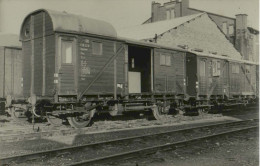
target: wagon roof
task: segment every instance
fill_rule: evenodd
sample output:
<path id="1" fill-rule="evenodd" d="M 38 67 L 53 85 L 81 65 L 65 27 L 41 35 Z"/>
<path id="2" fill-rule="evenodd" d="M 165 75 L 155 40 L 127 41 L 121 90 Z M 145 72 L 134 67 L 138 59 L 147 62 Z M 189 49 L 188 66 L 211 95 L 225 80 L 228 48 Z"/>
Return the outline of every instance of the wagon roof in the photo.
<path id="1" fill-rule="evenodd" d="M 21 48 L 22 45 L 20 41 L 19 40 L 19 36 L 15 34 L 0 33 L 0 46 L 7 47 L 17 47 Z"/>
<path id="2" fill-rule="evenodd" d="M 62 32 L 83 33 L 88 33 L 92 34 L 101 35 L 112 37 L 117 37 L 117 34 L 115 29 L 110 23 L 103 21 L 86 17 L 81 15 L 77 15 L 68 13 L 64 11 L 63 12 L 46 9 L 39 9 L 29 14 L 27 17 L 31 14 L 38 12 L 44 11 L 44 12 L 48 13 L 51 18 L 53 25 L 53 31 Z"/>

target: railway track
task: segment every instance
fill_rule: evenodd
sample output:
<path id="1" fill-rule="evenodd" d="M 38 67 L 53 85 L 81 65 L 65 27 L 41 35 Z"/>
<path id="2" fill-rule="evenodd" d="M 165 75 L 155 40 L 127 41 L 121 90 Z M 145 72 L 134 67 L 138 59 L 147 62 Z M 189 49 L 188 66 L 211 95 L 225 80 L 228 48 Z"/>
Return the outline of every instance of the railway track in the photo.
<path id="1" fill-rule="evenodd" d="M 9 157 L 0 159 L 1 165 L 16 165 L 14 164 L 29 165 L 91 165 L 114 161 L 120 159 L 132 158 L 138 156 L 141 154 L 146 154 L 155 153 L 156 151 L 165 150 L 187 145 L 187 144 L 204 139 L 206 139 L 223 135 L 251 129 L 254 129 L 258 127 L 258 119 L 251 119 L 253 120 L 248 120 L 233 122 L 223 123 L 211 125 L 206 125 L 198 127 L 194 127 L 186 129 L 177 130 L 173 130 L 169 131 L 143 135 L 139 136 L 134 136 L 126 138 L 121 138 L 99 142 L 57 149 L 22 155 Z"/>

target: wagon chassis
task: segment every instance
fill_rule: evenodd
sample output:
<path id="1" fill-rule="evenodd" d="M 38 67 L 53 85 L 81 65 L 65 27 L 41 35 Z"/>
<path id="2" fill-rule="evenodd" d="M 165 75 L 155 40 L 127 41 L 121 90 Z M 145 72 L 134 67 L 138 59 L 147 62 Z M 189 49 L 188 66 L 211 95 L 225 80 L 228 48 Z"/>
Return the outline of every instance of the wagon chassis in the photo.
<path id="1" fill-rule="evenodd" d="M 96 99 L 65 102 L 53 102 L 49 99 L 28 99 L 28 101 L 24 100 L 13 100 L 9 98 L 6 107 L 10 115 L 14 115 L 15 112 L 21 112 L 20 109 L 24 113 L 18 113 L 21 115 L 13 117 L 17 120 L 20 116 L 25 117 L 23 116 L 31 117 L 33 123 L 35 117 L 42 118 L 47 118 L 47 120 L 50 115 L 53 118 L 57 118 L 65 120 L 68 119 L 72 119 L 72 121 L 79 117 L 83 116 L 84 118 L 89 120 L 96 114 L 108 113 L 113 116 L 120 114 L 125 114 L 123 113 L 132 111 L 137 112 L 152 112 L 153 119 L 160 119 L 160 115 L 164 112 L 158 112 L 166 109 L 161 108 L 167 106 L 162 102 L 153 98 L 147 99 L 120 99 L 116 100 L 112 99 Z M 77 125 L 71 125 L 77 128 Z"/>
<path id="2" fill-rule="evenodd" d="M 7 109 L 9 114 L 16 119 L 20 120 L 19 116 L 31 118 L 33 123 L 35 118 L 47 119 L 52 124 L 59 127 L 63 122 L 68 120 L 72 127 L 79 128 L 91 125 L 91 119 L 97 114 L 109 113 L 111 116 L 122 115 L 126 113 L 135 113 L 148 115 L 149 119 L 161 120 L 163 118 L 162 114 L 168 114 L 177 113 L 182 110 L 186 115 L 198 114 L 199 111 L 208 112 L 218 113 L 226 110 L 230 110 L 240 108 L 245 108 L 258 105 L 257 98 L 239 98 L 227 99 L 219 97 L 213 97 L 209 99 L 189 96 L 184 99 L 184 95 L 158 94 L 153 94 L 137 95 L 132 94 L 125 99 L 119 97 L 116 101 L 110 96 L 98 96 L 98 98 L 93 98 L 93 96 L 83 96 L 82 100 L 53 102 L 53 100 L 46 98 L 36 99 L 36 96 L 32 97 L 27 100 L 13 100 L 9 98 L 7 100 Z M 62 96 L 60 100 L 69 100 L 75 97 L 66 97 Z"/>

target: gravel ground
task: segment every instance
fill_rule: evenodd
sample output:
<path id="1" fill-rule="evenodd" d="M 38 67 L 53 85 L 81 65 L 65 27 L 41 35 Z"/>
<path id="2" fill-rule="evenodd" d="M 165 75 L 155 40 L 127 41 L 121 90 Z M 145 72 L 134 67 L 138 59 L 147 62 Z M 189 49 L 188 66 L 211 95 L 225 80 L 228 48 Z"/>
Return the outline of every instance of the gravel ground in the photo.
<path id="1" fill-rule="evenodd" d="M 210 125 L 220 123 L 226 120 L 222 119 L 222 121 L 209 121 L 201 120 L 190 122 L 190 123 L 174 124 L 166 126 L 155 126 L 157 127 L 150 126 L 146 126 L 142 128 L 136 129 L 128 129 L 118 130 L 103 132 L 90 133 L 79 135 L 57 136 L 50 137 L 46 138 L 29 140 L 25 140 L 13 142 L 3 142 L 5 141 L 0 142 L 0 149 L 6 149 L 3 151 L 0 150 L 0 157 L 4 157 L 22 154 L 25 153 L 30 153 L 38 151 L 47 150 L 74 145 L 78 145 L 91 143 L 114 139 L 140 135 L 149 134 L 160 132 L 164 132 L 166 131 L 184 129 L 198 126 L 212 124 Z"/>
<path id="2" fill-rule="evenodd" d="M 21 164 L 24 165 L 66 165 L 72 162 L 73 161 L 80 161 L 83 159 L 89 159 L 94 158 L 98 156 L 102 156 L 106 154 L 111 154 L 111 152 L 115 152 L 116 151 L 117 153 L 125 151 L 125 149 L 130 150 L 138 149 L 142 147 L 146 147 L 151 145 L 164 144 L 165 142 L 170 143 L 175 141 L 179 141 L 204 135 L 208 135 L 209 133 L 209 128 L 204 128 L 206 129 L 198 130 L 192 130 L 188 132 L 182 133 L 184 132 L 178 132 L 164 135 L 160 135 L 160 137 L 159 138 L 155 136 L 149 138 L 149 142 L 146 137 L 144 140 L 140 139 L 138 139 L 134 141 L 125 141 L 99 146 L 95 146 L 95 148 L 86 148 L 83 150 L 78 150 L 72 153 L 73 152 L 66 152 L 62 153 L 56 157 L 55 156 L 57 155 L 51 156 L 55 158 L 48 159 L 50 158 L 47 158 L 41 160 L 39 157 L 38 159 L 29 162 Z M 225 128 L 236 128 L 236 124 L 234 127 L 233 125 L 228 127 L 222 126 L 220 126 L 216 128 L 210 128 L 210 131 L 213 132 L 221 131 Z"/>
<path id="3" fill-rule="evenodd" d="M 200 143 L 191 145 L 187 147 L 165 152 L 158 152 L 155 154 L 134 160 L 130 160 L 126 162 L 122 161 L 122 162 L 110 164 L 112 165 L 133 166 L 174 166 L 223 166 L 259 166 L 259 140 L 258 131 L 251 130 L 248 132 L 243 132 L 229 136 L 217 138 L 212 139 L 204 141 Z"/>
<path id="4" fill-rule="evenodd" d="M 165 116 L 165 119 L 162 121 L 149 121 L 145 119 L 133 119 L 127 120 L 123 119 L 119 120 L 115 119 L 100 119 L 95 122 L 93 126 L 83 129 L 88 133 L 95 132 L 112 131 L 120 129 L 144 128 L 156 126 L 172 125 L 177 126 L 194 125 L 202 123 L 210 123 L 218 121 L 236 120 L 239 119 L 248 118 L 248 115 L 244 115 L 242 111 L 242 115 L 239 115 L 239 117 L 231 115 L 228 116 L 220 114 L 208 114 L 202 113 L 198 116 L 185 116 L 181 115 L 171 116 Z M 89 136 L 83 135 L 81 136 L 73 134 L 75 135 L 71 135 L 61 136 L 57 135 L 46 139 L 25 141 L 14 142 L 12 143 L 0 142 L 0 157 L 8 156 L 50 149 L 50 147 L 53 148 L 63 147 L 71 145 L 76 145 L 82 143 L 87 143 L 94 142 L 90 140 L 100 141 L 108 139 L 113 139 L 112 137 L 98 136 L 89 134 Z M 2 125 L 0 128 L 0 138 L 2 134 L 3 135 L 14 134 L 19 134 L 25 132 L 32 132 L 32 124 L 26 124 L 20 125 L 17 123 L 12 121 L 10 118 L 6 117 L 2 119 L 0 118 L 0 125 Z M 72 129 L 66 125 L 60 128 L 55 128 L 51 126 L 46 126 L 46 122 L 42 124 L 36 124 L 40 126 L 41 131 L 46 131 L 56 129 Z M 10 122 L 1 122 L 5 119 Z M 247 112 L 251 115 L 252 112 Z M 148 129 L 145 130 L 148 131 Z"/>
<path id="5" fill-rule="evenodd" d="M 209 114 L 201 112 L 198 116 L 184 116 L 180 114 L 172 116 L 173 115 L 167 115 L 162 121 L 158 121 L 154 120 L 150 121 L 144 118 L 137 119 L 132 117 L 99 117 L 94 119 L 94 122 L 91 127 L 84 128 L 84 130 L 89 132 L 96 131 L 101 131 L 118 129 L 135 128 L 146 126 L 153 126 L 164 125 L 176 123 L 183 123 L 193 121 L 201 120 L 216 119 L 228 117 L 236 117 L 231 114 L 237 113 L 235 114 L 245 114 L 245 112 L 237 111 L 236 112 L 217 114 Z M 32 133 L 37 132 L 41 132 L 53 130 L 64 130 L 73 129 L 68 125 L 64 125 L 60 127 L 55 127 L 50 125 L 46 122 L 40 123 L 36 123 L 33 129 L 32 123 L 21 123 L 13 121 L 11 117 L 7 117 L 0 114 L 0 135 L 15 134 Z M 247 111 L 246 114 L 256 113 L 256 111 Z M 243 118 L 242 116 L 238 118 Z M 258 117 L 258 113 L 256 116 Z"/>
<path id="6" fill-rule="evenodd" d="M 223 118 L 224 116 L 220 114 L 210 114 L 202 113 L 198 116 L 184 116 L 180 114 L 174 116 L 170 115 L 166 115 L 164 119 L 160 121 L 152 120 L 148 120 L 143 117 L 137 119 L 133 117 L 106 117 L 99 117 L 95 118 L 92 126 L 82 129 L 85 133 L 89 132 L 106 131 L 122 129 L 137 128 L 142 127 L 151 126 L 170 125 L 174 123 L 183 123 L 192 121 L 203 120 L 214 120 L 219 118 Z M 25 123 L 16 122 L 9 117 L 4 116 L 0 116 L 0 136 L 6 137 L 8 135 L 17 135 L 32 133 L 47 132 L 57 130 L 72 130 L 72 134 L 80 130 L 71 128 L 70 125 L 64 125 L 60 127 L 54 127 L 46 122 L 41 123 L 37 123 L 33 126 L 32 124 L 27 122 Z"/>

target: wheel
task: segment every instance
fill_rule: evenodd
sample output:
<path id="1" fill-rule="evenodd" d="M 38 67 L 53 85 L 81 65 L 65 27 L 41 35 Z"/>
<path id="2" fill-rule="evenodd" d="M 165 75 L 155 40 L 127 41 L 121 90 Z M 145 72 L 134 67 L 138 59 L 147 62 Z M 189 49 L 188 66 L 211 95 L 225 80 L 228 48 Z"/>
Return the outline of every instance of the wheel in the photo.
<path id="1" fill-rule="evenodd" d="M 25 114 L 25 110 L 24 110 L 20 108 L 16 108 L 12 107 L 11 109 L 10 107 L 10 112 L 12 119 L 16 121 L 17 122 L 27 122 L 28 120 L 28 118 Z"/>
<path id="2" fill-rule="evenodd" d="M 205 113 L 209 113 L 209 108 L 202 108 L 202 112 Z"/>
<path id="3" fill-rule="evenodd" d="M 67 118 L 70 125 L 75 128 L 82 128 L 86 127 L 91 124 L 91 120 L 94 114 L 95 110 L 92 110 L 92 111 L 82 114 L 84 115 L 79 116 L 69 117 Z"/>
<path id="4" fill-rule="evenodd" d="M 49 114 L 48 113 L 46 117 L 48 122 L 52 125 L 56 127 L 59 127 L 63 125 L 63 123 L 62 125 L 63 120 L 59 118 Z"/>
<path id="5" fill-rule="evenodd" d="M 156 120 L 162 120 L 163 116 L 162 117 L 163 111 L 163 107 L 159 106 L 157 106 L 155 105 L 152 109 L 151 107 L 153 118 Z"/>

